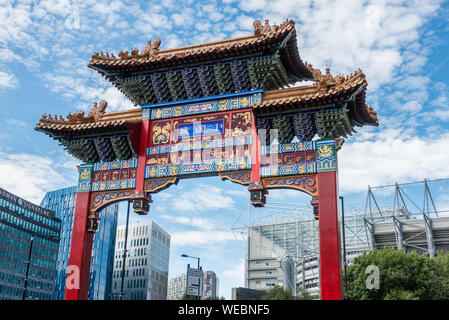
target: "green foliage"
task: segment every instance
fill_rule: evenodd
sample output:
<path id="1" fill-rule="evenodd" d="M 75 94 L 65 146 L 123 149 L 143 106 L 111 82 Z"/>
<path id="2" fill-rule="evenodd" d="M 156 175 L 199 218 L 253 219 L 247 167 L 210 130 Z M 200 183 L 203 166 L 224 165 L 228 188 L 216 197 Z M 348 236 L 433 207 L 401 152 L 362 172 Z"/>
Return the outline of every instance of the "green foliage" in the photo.
<path id="1" fill-rule="evenodd" d="M 376 249 L 357 257 L 352 265 L 348 267 L 347 271 L 348 287 L 348 295 L 350 299 L 361 300 L 414 300 L 449 299 L 449 253 L 445 252 L 438 252 L 436 257 L 432 259 L 425 255 L 420 255 L 415 252 L 404 253 L 404 251 L 391 248 L 380 249 Z M 370 264 L 379 267 L 379 289 L 368 289 L 366 283 L 368 277 L 370 273 L 365 272 Z"/>
<path id="2" fill-rule="evenodd" d="M 209 297 L 203 300 L 227 300 L 222 296 L 221 298 L 214 296 L 213 297 Z"/>
<path id="3" fill-rule="evenodd" d="M 262 297 L 261 300 L 294 300 L 294 298 L 291 293 L 290 290 L 287 290 L 282 287 L 278 285 L 275 285 L 274 287 L 267 292 L 267 294 Z"/>
<path id="4" fill-rule="evenodd" d="M 182 300 L 197 300 L 197 297 L 196 296 L 192 296 L 190 295 L 184 294 L 181 299 Z M 218 298 L 220 297 L 209 297 L 203 300 L 226 300 L 223 296 L 222 297 Z"/>
<path id="5" fill-rule="evenodd" d="M 419 298 L 418 297 L 413 294 L 415 293 L 406 290 L 398 289 L 394 289 L 389 292 L 388 292 L 384 298 L 384 300 L 419 300 Z"/>
<path id="6" fill-rule="evenodd" d="M 190 295 L 184 294 L 181 299 L 182 300 L 197 300 L 197 297 L 196 296 L 192 296 Z"/>
<path id="7" fill-rule="evenodd" d="M 297 294 L 296 299 L 297 300 L 313 300 L 314 298 L 308 291 L 303 288 L 300 288 Z"/>
<path id="8" fill-rule="evenodd" d="M 438 299 L 445 300 L 449 300 L 449 252 L 441 251 L 436 252 L 436 256 L 434 259 L 434 271 L 436 275 L 437 279 L 437 283 L 435 285 L 440 294 Z"/>

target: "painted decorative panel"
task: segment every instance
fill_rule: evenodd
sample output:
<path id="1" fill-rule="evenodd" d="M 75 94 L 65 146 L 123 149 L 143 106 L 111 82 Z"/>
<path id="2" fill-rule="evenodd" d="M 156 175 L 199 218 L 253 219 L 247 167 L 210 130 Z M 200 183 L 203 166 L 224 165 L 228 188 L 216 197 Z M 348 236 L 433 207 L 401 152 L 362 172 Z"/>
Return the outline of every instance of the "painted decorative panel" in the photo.
<path id="1" fill-rule="evenodd" d="M 146 167 L 145 174 L 145 178 L 151 178 L 186 175 L 193 174 L 212 173 L 226 171 L 231 171 L 251 169 L 251 157 L 244 158 L 212 160 L 207 160 L 199 162 L 195 162 L 179 164 L 159 165 Z"/>
<path id="2" fill-rule="evenodd" d="M 317 169 L 320 173 L 320 171 L 331 171 L 336 170 L 337 164 L 335 142 L 334 140 L 319 140 L 316 142 L 317 154 Z"/>
<path id="3" fill-rule="evenodd" d="M 164 178 L 152 179 L 145 180 L 145 186 L 144 188 L 145 192 L 150 193 L 155 193 L 167 188 L 173 184 L 177 184 L 178 182 L 178 177 L 172 177 L 168 178 Z"/>
<path id="4" fill-rule="evenodd" d="M 284 175 L 306 174 L 315 173 L 317 172 L 317 163 L 305 163 L 303 164 L 288 165 L 270 166 L 261 168 L 261 177 L 283 176 Z"/>
<path id="5" fill-rule="evenodd" d="M 147 155 L 152 155 L 168 153 L 181 151 L 185 151 L 205 149 L 211 149 L 227 147 L 233 146 L 248 145 L 252 144 L 252 136 L 246 136 L 233 139 L 221 139 L 215 140 L 201 141 L 190 143 L 179 143 L 171 145 L 163 146 L 151 147 L 147 148 Z"/>
<path id="6" fill-rule="evenodd" d="M 133 190 L 124 190 L 122 191 L 115 191 L 101 192 L 93 193 L 92 196 L 91 205 L 91 209 L 90 207 L 91 212 L 94 212 L 99 210 L 99 208 L 116 201 L 127 199 L 131 198 L 134 192 Z"/>
<path id="7" fill-rule="evenodd" d="M 110 170 L 100 171 L 96 171 L 93 173 L 92 186 L 92 191 L 116 190 L 134 188 L 136 183 L 135 181 L 137 173 L 137 169 L 135 168 L 128 169 L 124 169 Z M 113 167 L 117 167 L 117 165 Z"/>
<path id="8" fill-rule="evenodd" d="M 208 113 L 225 111 L 239 109 L 248 108 L 253 105 L 260 104 L 262 100 L 262 93 L 260 91 L 248 95 L 225 97 L 220 99 L 218 96 L 216 100 L 200 101 L 205 99 L 198 99 L 198 102 L 190 103 L 168 105 L 168 106 L 155 107 L 149 106 L 150 107 L 143 106 L 143 118 L 146 119 L 150 118 L 150 119 L 154 120 L 193 115 L 204 113 Z"/>
<path id="9" fill-rule="evenodd" d="M 321 171 L 325 171 L 336 170 L 336 154 L 335 141 L 332 139 L 322 139 L 324 140 L 309 141 L 269 146 L 262 146 L 262 158 L 261 177 L 267 177 L 315 173 Z"/>
<path id="10" fill-rule="evenodd" d="M 120 169 L 137 168 L 138 160 L 136 159 L 132 159 L 130 160 L 126 160 L 107 162 L 99 162 L 94 164 L 94 171 L 100 171 L 109 170 Z"/>
<path id="11" fill-rule="evenodd" d="M 300 190 L 305 192 L 313 196 L 318 195 L 318 189 L 316 175 L 304 175 L 300 176 L 275 177 L 263 179 L 263 185 L 268 189 L 287 188 Z"/>
<path id="12" fill-rule="evenodd" d="M 291 143 L 281 144 L 269 146 L 264 146 L 264 144 L 261 148 L 261 153 L 263 154 L 278 153 L 285 153 L 301 151 L 316 150 L 316 148 L 315 141 L 300 141 L 302 142 Z"/>
<path id="13" fill-rule="evenodd" d="M 246 185 L 250 184 L 251 180 L 251 171 L 239 171 L 235 172 L 230 172 L 218 173 L 219 177 L 223 180 L 229 180 L 232 182 L 240 184 Z"/>
<path id="14" fill-rule="evenodd" d="M 92 183 L 92 191 L 117 190 L 135 188 L 136 184 L 136 180 L 134 179 L 127 179 L 129 180 L 108 181 L 104 182 Z"/>
<path id="15" fill-rule="evenodd" d="M 170 142 L 171 125 L 172 124 L 168 121 L 164 122 L 158 122 L 153 124 L 152 143 L 154 145 L 166 144 Z"/>
<path id="16" fill-rule="evenodd" d="M 77 192 L 91 191 L 92 181 L 93 169 L 93 165 L 81 165 L 79 169 L 79 178 Z"/>

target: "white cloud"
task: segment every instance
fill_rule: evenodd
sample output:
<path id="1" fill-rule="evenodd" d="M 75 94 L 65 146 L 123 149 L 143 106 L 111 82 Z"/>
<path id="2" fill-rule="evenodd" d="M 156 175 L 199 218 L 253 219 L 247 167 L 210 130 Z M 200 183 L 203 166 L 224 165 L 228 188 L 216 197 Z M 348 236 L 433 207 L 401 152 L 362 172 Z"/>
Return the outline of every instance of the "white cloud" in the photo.
<path id="1" fill-rule="evenodd" d="M 402 105 L 398 107 L 400 110 L 405 111 L 412 112 L 412 113 L 421 111 L 422 109 L 422 104 L 415 100 L 412 101 L 409 101 Z"/>
<path id="2" fill-rule="evenodd" d="M 367 190 L 368 185 L 374 186 L 390 184 L 396 182 L 406 182 L 428 178 L 445 178 L 449 176 L 449 167 L 447 163 L 449 152 L 449 132 L 433 137 L 412 136 L 401 130 L 385 130 L 376 135 L 375 139 L 368 141 L 357 141 L 350 143 L 346 143 L 339 153 L 339 179 L 341 190 L 345 192 L 358 192 Z"/>
<path id="3" fill-rule="evenodd" d="M 419 29 L 430 15 L 436 12 L 440 1 L 418 1 L 405 4 L 405 1 L 360 1 L 356 0 L 340 1 L 287 0 L 273 1 L 251 1 L 243 0 L 239 2 L 240 8 L 277 22 L 282 22 L 286 17 L 295 19 L 299 41 L 299 48 L 301 56 L 316 67 L 322 68 L 329 66 L 334 73 L 349 73 L 360 66 L 368 76 L 370 88 L 375 89 L 381 85 L 390 82 L 396 69 L 406 58 L 415 64 L 422 63 L 422 54 L 415 54 L 421 50 L 418 46 L 414 52 L 408 51 L 406 56 L 402 49 L 407 48 L 419 38 Z M 241 19 L 245 19 L 247 15 L 242 15 Z M 248 26 L 249 21 L 244 25 Z"/>
<path id="4" fill-rule="evenodd" d="M 234 200 L 230 197 L 225 195 L 225 192 L 221 189 L 212 185 L 200 184 L 192 190 L 181 192 L 176 197 L 171 199 L 170 202 L 174 209 L 183 212 L 187 211 L 202 212 L 223 209 L 234 209 Z"/>
<path id="5" fill-rule="evenodd" d="M 177 223 L 189 226 L 196 227 L 203 230 L 212 230 L 215 228 L 215 224 L 212 220 L 200 218 L 184 216 L 179 216 L 161 215 L 160 217 L 167 220 L 171 222 Z"/>
<path id="6" fill-rule="evenodd" d="M 19 83 L 19 82 L 16 77 L 12 74 L 10 74 L 0 71 L 0 89 L 13 89 L 17 87 Z"/>
<path id="7" fill-rule="evenodd" d="M 29 201 L 39 204 L 45 193 L 49 191 L 70 185 L 56 169 L 57 165 L 52 159 L 28 154 L 7 154 L 0 152 L 0 175 L 2 178 L 0 182 L 0 186 L 4 189 L 19 196 L 24 198 Z"/>
<path id="8" fill-rule="evenodd" d="M 248 191 L 243 189 L 244 190 L 226 190 L 225 193 L 231 195 L 231 196 L 242 197 L 247 197 L 249 200 L 249 193 Z"/>
<path id="9" fill-rule="evenodd" d="M 231 269 L 225 270 L 224 273 L 223 273 L 226 277 L 235 279 L 240 280 L 243 282 L 245 270 L 245 267 L 244 260 L 237 265 L 235 265 L 235 267 Z"/>
<path id="10" fill-rule="evenodd" d="M 176 246 L 206 245 L 218 244 L 222 244 L 227 241 L 235 241 L 237 240 L 232 232 L 224 231 L 216 231 L 187 231 L 175 232 L 171 234 L 171 245 Z"/>

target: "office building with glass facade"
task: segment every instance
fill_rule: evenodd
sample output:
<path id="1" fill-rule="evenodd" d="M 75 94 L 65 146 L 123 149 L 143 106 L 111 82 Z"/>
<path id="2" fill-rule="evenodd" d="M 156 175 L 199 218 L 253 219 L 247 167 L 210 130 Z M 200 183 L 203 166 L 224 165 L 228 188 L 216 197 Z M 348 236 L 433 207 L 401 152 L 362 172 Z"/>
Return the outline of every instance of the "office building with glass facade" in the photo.
<path id="1" fill-rule="evenodd" d="M 170 235 L 155 223 L 151 221 L 129 224 L 128 228 L 127 247 L 127 254 L 125 263 L 123 263 L 124 258 L 126 225 L 117 227 L 116 247 L 114 263 L 113 280 L 113 286 L 112 290 L 114 299 L 120 299 L 122 278 L 122 274 L 124 274 L 123 289 L 123 300 L 167 300 L 167 294 L 168 277 L 170 242 Z"/>
<path id="2" fill-rule="evenodd" d="M 100 212 L 100 220 L 99 227 L 94 236 L 94 242 L 92 252 L 88 299 L 93 300 L 109 300 L 111 293 L 111 286 L 115 241 L 119 204 L 117 203 L 107 207 Z M 41 201 L 41 206 L 55 211 L 57 217 L 61 219 L 61 238 L 57 262 L 57 272 L 56 287 L 53 296 L 53 300 L 63 300 L 65 295 L 65 282 L 71 243 L 76 193 L 76 186 L 48 192 Z"/>
<path id="3" fill-rule="evenodd" d="M 14 195 L 0 188 L 0 300 L 20 300 L 24 298 L 28 300 L 50 300 L 55 286 L 57 260 L 61 221 L 55 217 L 55 212 L 41 207 Z M 25 278 L 27 283 L 25 292 Z"/>

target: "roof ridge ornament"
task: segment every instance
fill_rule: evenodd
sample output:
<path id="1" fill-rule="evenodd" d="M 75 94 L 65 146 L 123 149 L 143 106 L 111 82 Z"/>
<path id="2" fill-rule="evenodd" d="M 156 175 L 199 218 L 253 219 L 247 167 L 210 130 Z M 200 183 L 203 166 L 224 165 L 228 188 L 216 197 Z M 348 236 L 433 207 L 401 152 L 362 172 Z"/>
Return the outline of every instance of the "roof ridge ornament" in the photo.
<path id="1" fill-rule="evenodd" d="M 58 120 L 58 115 L 54 115 L 54 119 L 51 115 L 43 114 L 40 121 L 59 123 L 70 124 L 79 123 L 96 122 L 101 121 L 106 109 L 108 104 L 105 100 L 101 100 L 99 105 L 95 102 L 89 111 L 86 117 L 84 111 L 79 111 L 73 114 L 70 113 L 66 116 L 67 120 L 65 120 L 60 114 Z"/>
<path id="2" fill-rule="evenodd" d="M 148 40 L 146 45 L 140 54 L 139 53 L 139 49 L 135 48 L 131 48 L 131 54 L 130 56 L 128 51 L 123 52 L 122 50 L 118 55 L 120 60 L 123 60 L 135 58 L 148 58 L 148 59 L 154 56 L 159 52 L 159 48 L 161 44 L 161 40 L 159 38 L 155 38 L 152 44 L 151 40 Z"/>
<path id="3" fill-rule="evenodd" d="M 371 118 L 372 119 L 376 122 L 378 123 L 378 119 L 377 112 L 376 113 L 371 105 L 368 108 L 368 112 Z"/>
<path id="4" fill-rule="evenodd" d="M 330 68 L 326 68 L 326 73 L 323 75 L 320 69 L 314 69 L 312 65 L 308 63 L 308 67 L 311 72 L 316 83 L 318 88 L 322 90 L 327 89 L 331 86 L 335 86 L 337 83 L 334 78 L 330 72 Z M 339 81 L 341 80 L 339 77 Z"/>
<path id="5" fill-rule="evenodd" d="M 265 19 L 265 23 L 263 26 L 260 20 L 255 20 L 253 23 L 254 31 L 254 35 L 258 37 L 267 35 L 271 33 L 275 33 L 289 26 L 294 26 L 295 22 L 294 21 L 287 18 L 280 26 L 274 24 L 271 26 L 268 19 Z"/>
<path id="6" fill-rule="evenodd" d="M 152 45 L 151 40 L 149 40 L 148 39 L 147 44 L 144 48 L 141 54 L 143 56 L 148 56 L 150 57 L 155 55 L 158 53 L 160 45 L 161 45 L 161 41 L 159 38 L 155 38 Z"/>
<path id="7" fill-rule="evenodd" d="M 151 40 L 148 40 L 146 45 L 139 55 L 139 48 L 132 48 L 130 54 L 128 50 L 126 51 L 120 51 L 118 54 L 118 59 L 113 53 L 109 54 L 108 52 L 104 53 L 103 51 L 99 52 L 95 52 L 92 58 L 100 59 L 105 60 L 125 60 L 135 58 L 150 58 L 154 56 L 159 52 L 159 48 L 161 44 L 161 40 L 159 38 L 155 38 L 151 44 Z"/>
<path id="8" fill-rule="evenodd" d="M 310 70 L 316 83 L 318 90 L 323 90 L 342 85 L 343 84 L 360 76 L 363 78 L 365 77 L 361 69 L 360 68 L 355 71 L 349 75 L 345 76 L 341 74 L 334 76 L 330 73 L 330 68 L 326 68 L 326 73 L 322 74 L 321 70 L 313 68 L 313 65 L 307 62 L 305 62 L 306 67 Z"/>

